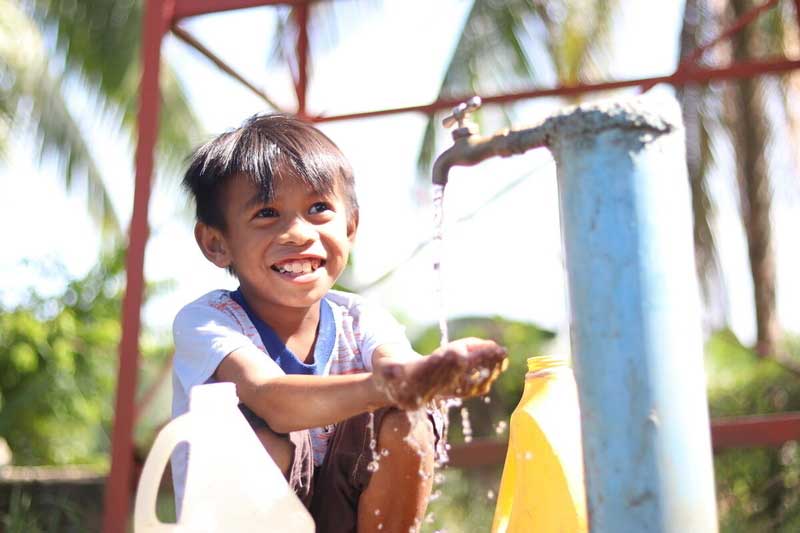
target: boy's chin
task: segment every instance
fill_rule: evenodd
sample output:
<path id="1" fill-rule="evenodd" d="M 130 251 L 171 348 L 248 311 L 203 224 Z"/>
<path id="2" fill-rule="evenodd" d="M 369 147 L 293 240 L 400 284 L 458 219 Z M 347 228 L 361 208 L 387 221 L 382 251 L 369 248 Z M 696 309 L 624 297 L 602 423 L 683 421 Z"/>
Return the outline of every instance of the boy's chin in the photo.
<path id="1" fill-rule="evenodd" d="M 302 295 L 284 295 L 275 299 L 287 307 L 306 308 L 311 307 L 319 302 L 327 294 L 328 289 L 316 289 Z"/>

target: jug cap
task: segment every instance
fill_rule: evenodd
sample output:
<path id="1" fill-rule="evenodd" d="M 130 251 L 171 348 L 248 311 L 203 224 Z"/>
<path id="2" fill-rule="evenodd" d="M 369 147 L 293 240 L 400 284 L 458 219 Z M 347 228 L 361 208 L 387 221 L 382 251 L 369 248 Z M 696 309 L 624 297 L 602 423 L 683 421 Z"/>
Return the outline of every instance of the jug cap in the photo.
<path id="1" fill-rule="evenodd" d="M 566 357 L 559 355 L 544 355 L 540 356 L 529 357 L 527 360 L 528 372 L 535 372 L 550 368 L 556 367 L 569 366 Z"/>
<path id="2" fill-rule="evenodd" d="M 204 409 L 237 406 L 239 402 L 236 393 L 236 387 L 234 383 L 228 382 L 220 382 L 194 386 L 190 391 L 189 406 L 190 410 L 198 408 Z"/>

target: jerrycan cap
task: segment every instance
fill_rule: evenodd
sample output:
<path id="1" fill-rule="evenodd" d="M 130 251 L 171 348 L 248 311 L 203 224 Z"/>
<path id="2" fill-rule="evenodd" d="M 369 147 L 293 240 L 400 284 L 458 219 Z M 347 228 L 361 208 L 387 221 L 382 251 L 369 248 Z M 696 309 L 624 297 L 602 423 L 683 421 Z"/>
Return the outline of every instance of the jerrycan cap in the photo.
<path id="1" fill-rule="evenodd" d="M 216 409 L 229 407 L 238 405 L 238 398 L 235 384 L 230 382 L 220 382 L 194 386 L 190 389 L 189 407 L 190 411 L 197 408 L 204 409 Z"/>
<path id="2" fill-rule="evenodd" d="M 539 356 L 529 357 L 527 360 L 528 372 L 536 372 L 547 369 L 557 367 L 562 367 L 569 366 L 565 357 L 560 355 L 543 355 Z"/>

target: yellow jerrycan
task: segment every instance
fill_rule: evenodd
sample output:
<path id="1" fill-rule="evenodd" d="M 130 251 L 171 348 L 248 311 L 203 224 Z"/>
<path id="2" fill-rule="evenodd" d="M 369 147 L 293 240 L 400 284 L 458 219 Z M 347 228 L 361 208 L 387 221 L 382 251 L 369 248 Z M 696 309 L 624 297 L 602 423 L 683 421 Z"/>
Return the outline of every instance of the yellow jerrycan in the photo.
<path id="1" fill-rule="evenodd" d="M 511 416 L 509 443 L 491 533 L 579 533 L 588 531 L 583 466 L 579 407 L 576 386 L 572 371 L 563 358 L 554 356 L 529 357 L 522 399 Z"/>
<path id="2" fill-rule="evenodd" d="M 182 533 L 186 532 L 231 533 L 261 532 L 314 533 L 314 521 L 303 504 L 290 488 L 278 466 L 273 462 L 238 408 L 238 400 L 233 383 L 216 383 L 192 387 L 190 393 L 190 407 L 188 412 L 174 419 L 160 431 L 143 467 L 135 500 L 134 533 Z M 175 447 L 182 442 L 188 442 L 189 456 L 182 507 L 176 524 L 163 523 L 156 517 L 156 498 L 162 474 Z"/>

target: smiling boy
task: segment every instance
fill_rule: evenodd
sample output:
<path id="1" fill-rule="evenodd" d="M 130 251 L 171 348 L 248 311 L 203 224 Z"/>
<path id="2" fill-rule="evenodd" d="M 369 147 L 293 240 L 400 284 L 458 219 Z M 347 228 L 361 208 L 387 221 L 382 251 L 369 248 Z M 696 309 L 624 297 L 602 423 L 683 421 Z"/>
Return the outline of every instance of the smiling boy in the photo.
<path id="1" fill-rule="evenodd" d="M 235 382 L 243 411 L 262 444 L 314 515 L 318 532 L 351 531 L 408 531 L 421 523 L 431 489 L 434 451 L 442 436 L 441 420 L 430 410 L 428 423 L 411 424 L 402 409 L 418 409 L 437 397 L 466 397 L 487 392 L 504 364 L 505 351 L 490 340 L 462 339 L 424 358 L 413 352 L 402 328 L 388 313 L 355 295 L 331 290 L 346 266 L 359 223 L 352 168 L 336 146 L 318 130 L 296 119 L 281 115 L 255 116 L 238 129 L 219 136 L 195 151 L 183 182 L 195 199 L 197 211 L 196 240 L 205 257 L 218 267 L 226 268 L 240 281 L 237 291 L 215 290 L 181 309 L 174 322 L 173 417 L 186 412 L 190 387 L 214 381 Z M 176 497 L 180 506 L 188 459 L 185 450 L 172 457 Z M 381 451 L 379 469 L 375 469 L 369 425 Z"/>

